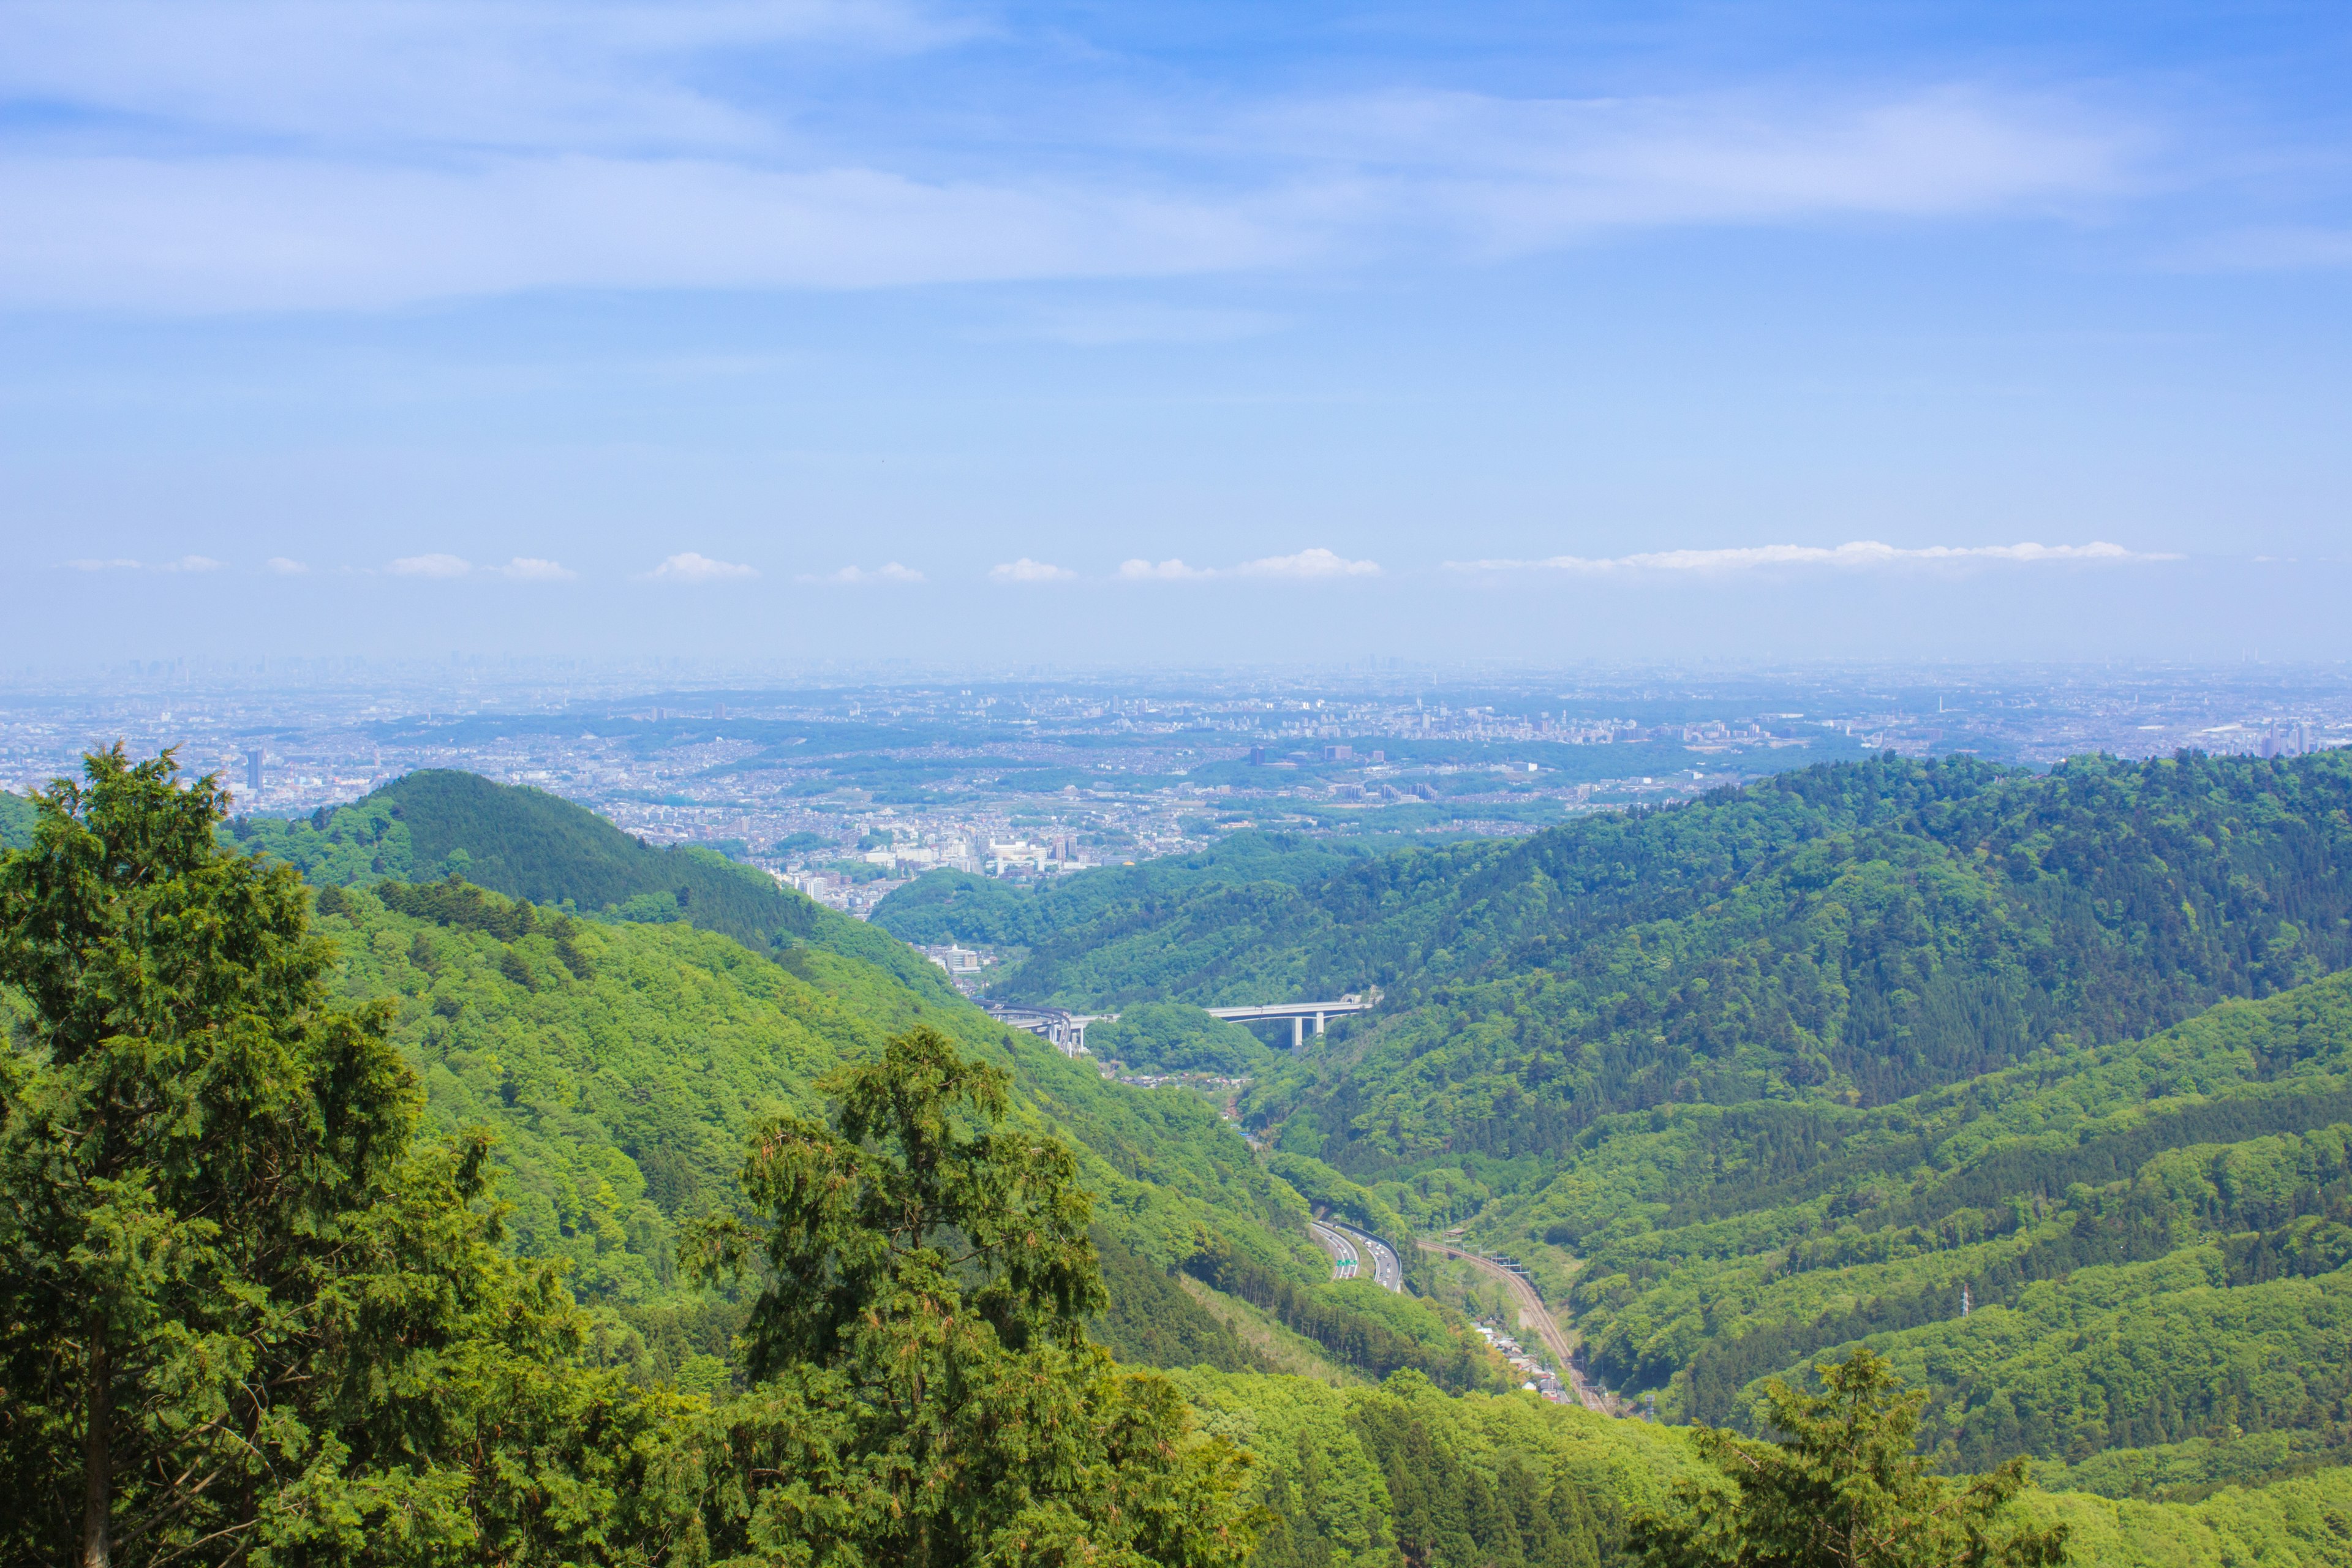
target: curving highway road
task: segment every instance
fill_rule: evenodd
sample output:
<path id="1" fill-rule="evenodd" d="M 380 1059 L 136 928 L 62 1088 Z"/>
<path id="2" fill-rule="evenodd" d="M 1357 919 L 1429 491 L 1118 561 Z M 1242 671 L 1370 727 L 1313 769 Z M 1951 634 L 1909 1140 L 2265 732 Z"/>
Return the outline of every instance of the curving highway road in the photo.
<path id="1" fill-rule="evenodd" d="M 1401 1264 L 1392 1249 L 1384 1242 L 1368 1233 L 1335 1221 L 1318 1222 L 1350 1243 L 1351 1250 L 1369 1257 L 1371 1262 L 1373 1282 L 1390 1291 L 1402 1293 L 1404 1286 Z"/>
<path id="2" fill-rule="evenodd" d="M 1317 1240 L 1333 1257 L 1333 1279 L 1339 1279 L 1357 1278 L 1360 1261 L 1353 1242 L 1338 1229 L 1319 1221 L 1310 1220 L 1310 1230 Z"/>

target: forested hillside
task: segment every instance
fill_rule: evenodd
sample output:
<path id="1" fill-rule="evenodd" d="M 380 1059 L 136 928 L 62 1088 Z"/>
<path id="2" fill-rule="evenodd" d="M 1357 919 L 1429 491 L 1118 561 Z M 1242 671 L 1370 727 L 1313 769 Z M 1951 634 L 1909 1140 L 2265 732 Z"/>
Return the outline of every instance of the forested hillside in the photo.
<path id="1" fill-rule="evenodd" d="M 2084 758 L 2043 776 L 2008 772 L 1966 759 L 1918 763 L 1888 759 L 1796 772 L 1679 808 L 1590 818 L 1530 837 L 1363 858 L 1322 879 L 1217 879 L 1161 890 L 1122 872 L 1083 875 L 1035 900 L 1031 957 L 994 987 L 1003 996 L 1101 1007 L 1148 997 L 1206 1003 L 1381 988 L 1383 1008 L 1341 1026 L 1313 1066 L 1262 1089 L 1255 1111 L 1338 1166 L 1363 1174 L 1402 1171 L 1427 1159 L 1558 1152 L 1595 1116 L 1669 1102 L 1786 1100 L 1878 1104 L 1996 1068 L 2058 1041 L 2110 1042 L 2164 1027 L 2229 996 L 2263 996 L 2352 962 L 2352 760 L 2335 752 L 2290 762 L 2193 756 L 2135 764 Z"/>
<path id="2" fill-rule="evenodd" d="M 818 1188 L 747 1178 L 746 1137 L 775 1111 L 822 1142 L 837 1068 L 931 1057 L 1001 1067 L 1022 1149 L 1058 1132 L 1086 1208 L 1058 1208 L 1065 1245 L 1102 1264 L 1099 1286 L 1073 1276 L 1087 1331 L 1126 1361 L 1175 1367 L 1192 1436 L 1150 1449 L 1236 1479 L 1261 1510 L 1256 1566 L 1479 1563 L 1496 1568 L 1597 1568 L 1719 1481 L 1686 1433 L 1504 1394 L 1503 1369 L 1446 1308 L 1329 1275 L 1303 1229 L 1310 1203 L 1406 1240 L 1413 1226 L 1465 1225 L 1471 1243 L 1519 1253 L 1578 1320 L 1593 1373 L 1679 1416 L 1750 1426 L 1765 1383 L 1868 1342 L 1927 1394 L 1923 1442 L 1939 1468 L 1983 1471 L 2022 1453 L 2051 1488 L 1994 1509 L 2003 1531 L 2064 1522 L 2081 1563 L 2341 1563 L 2352 1493 L 2352 977 L 2342 967 L 2341 773 L 2299 765 L 2177 763 L 2183 777 L 2097 765 L 2073 816 L 2047 780 L 1877 763 L 1658 817 L 1582 825 L 1574 842 L 1467 847 L 1383 863 L 1264 844 L 1171 872 L 1185 883 L 1086 914 L 1145 942 L 1238 893 L 1283 889 L 1374 940 L 1442 907 L 1438 944 L 1384 972 L 1387 1007 L 1304 1060 L 1265 1051 L 1186 1005 L 1135 1005 L 1105 1040 L 1159 1068 L 1248 1068 L 1281 1146 L 1256 1153 L 1197 1096 L 1129 1089 L 988 1019 L 920 966 L 867 958 L 887 937 L 811 907 L 799 929 L 704 930 L 673 889 L 656 921 L 598 879 L 604 851 L 562 803 L 456 786 L 487 863 L 518 818 L 551 830 L 537 902 L 478 886 L 468 842 L 443 838 L 426 868 L 397 801 L 289 827 L 247 821 L 226 839 L 311 859 L 317 928 L 340 952 L 332 986 L 415 1076 L 424 1180 L 383 1222 L 394 1238 L 446 1207 L 491 1323 L 527 1290 L 545 1340 L 503 1351 L 551 1425 L 503 1430 L 495 1377 L 454 1390 L 483 1437 L 434 1452 L 435 1474 L 528 1522 L 433 1526 L 541 1531 L 585 1561 L 631 1531 L 744 1528 L 726 1497 L 796 1473 L 738 1446 L 768 1421 L 776 1332 L 806 1302 L 709 1281 L 683 1254 Z M 1331 1111 L 1381 1070 L 1429 1100 L 1423 1131 L 1505 1084 L 1550 1106 L 1541 1139 L 1500 1148 L 1407 1140 L 1397 1121 Z M 1853 1068 L 1917 1039 L 1920 995 L 1969 973 L 2009 999 L 2013 1029 L 1979 1055 L 1922 1047 L 1877 1079 Z M 1656 1059 L 1694 1040 L 1669 1098 L 1642 1096 L 1642 1076 L 1533 1071 L 1570 1047 L 1624 1054 L 1643 1022 Z M 1822 1075 L 1792 1075 L 1759 997 L 1820 1042 Z M 837 1217 L 771 1240 L 849 1260 L 866 1245 Z M 20 1031 L 50 992 L 8 993 L 23 1081 L 56 1070 Z M 593 1474 L 597 1501 L 541 1519 L 517 1499 Z M 43 883 L 22 858 L 5 862 L 20 930 Z M 12 1464 L 58 1434 L 0 1422 Z M 1112 1398 L 1074 1362 L 1051 1399 Z M 1882 1037 L 1855 1000 L 1868 982 L 1898 1024 Z M 1347 888 L 1404 889 L 1346 916 Z M 826 1160 L 876 1158 L 854 1126 Z M 1221 1471 L 1220 1439 L 1255 1456 L 1251 1468 Z M 1964 808 L 1996 828 L 1970 841 L 1949 820 Z M 858 1091 L 898 1103 L 898 1067 Z M 9 962 L 37 967 L 52 949 L 16 941 Z M 527 1272 L 498 1276 L 493 1242 Z"/>
<path id="3" fill-rule="evenodd" d="M 1424 1228 L 1467 1224 L 1469 1241 L 1525 1257 L 1580 1327 L 1593 1373 L 1626 1394 L 1654 1393 L 1664 1416 L 1747 1425 L 1762 1381 L 1868 1342 L 1933 1393 L 1924 1438 L 1948 1467 L 1979 1470 L 2017 1453 L 2045 1462 L 2052 1481 L 2122 1496 L 2202 1497 L 2233 1482 L 2277 1481 L 2352 1458 L 2352 758 L 2079 760 L 2042 777 L 1968 763 L 1874 762 L 1793 773 L 1681 809 L 1586 820 L 1527 840 L 1396 853 L 1312 875 L 1151 890 L 1127 872 L 1090 894 L 1081 876 L 1025 907 L 1030 957 L 998 992 L 1099 1006 L 1139 995 L 1215 1002 L 1381 987 L 1380 1012 L 1339 1026 L 1305 1060 L 1272 1060 L 1244 1107 L 1289 1152 L 1319 1156 Z"/>
<path id="4" fill-rule="evenodd" d="M 2232 1002 L 2141 1042 L 2045 1052 L 2021 1066 L 1878 1109 L 1680 1106 L 1596 1123 L 1544 1180 L 1490 1205 L 1480 1231 L 1563 1249 L 1582 1261 L 1569 1294 L 1597 1373 L 1616 1384 L 1662 1390 L 1666 1412 L 1744 1424 L 1760 1380 L 1864 1341 L 1935 1392 L 1927 1438 L 1954 1467 L 1979 1468 L 2019 1453 L 2073 1466 L 2065 1479 L 2103 1491 L 2199 1496 L 2221 1484 L 2350 1461 L 2346 1348 L 2352 1337 L 2352 976 L 2340 975 L 2259 1002 Z"/>
<path id="5" fill-rule="evenodd" d="M 35 812 L 30 801 L 11 793 L 0 790 L 0 850 L 26 847 L 31 844 Z"/>
<path id="6" fill-rule="evenodd" d="M 762 1108 L 821 1109 L 816 1079 L 843 1062 L 872 1054 L 886 1035 L 921 1018 L 1013 1070 L 1024 1108 L 1075 1137 L 1083 1152 L 1082 1178 L 1101 1201 L 1103 1240 L 1130 1288 L 1104 1336 L 1117 1347 L 1155 1361 L 1147 1344 L 1121 1342 L 1129 1318 L 1212 1352 L 1182 1358 L 1240 1365 L 1249 1360 L 1166 1276 L 1213 1234 L 1298 1290 L 1355 1300 L 1363 1289 L 1328 1283 L 1328 1264 L 1307 1240 L 1300 1197 L 1260 1167 L 1198 1096 L 1125 1089 L 956 1001 L 909 990 L 887 973 L 814 946 L 792 949 L 772 963 L 729 939 L 686 926 L 589 921 L 543 912 L 466 885 L 383 883 L 373 890 L 321 890 L 322 929 L 342 942 L 347 994 L 397 1000 L 394 1037 L 421 1068 L 432 1128 L 494 1127 L 519 1250 L 572 1259 L 574 1289 L 585 1300 L 610 1304 L 658 1342 L 685 1318 L 698 1325 L 696 1352 L 723 1354 L 732 1318 L 676 1285 L 675 1234 L 681 1220 L 740 1202 L 735 1181 L 744 1131 Z M 1149 1314 L 1134 1300 L 1158 1281 Z"/>
<path id="7" fill-rule="evenodd" d="M 1156 1363 L 1251 1366 L 1263 1359 L 1174 1278 L 1204 1283 L 1211 1258 L 1237 1259 L 1255 1293 L 1224 1303 L 1249 1328 L 1301 1333 L 1339 1366 L 1370 1376 L 1415 1366 L 1455 1387 L 1481 1386 L 1502 1376 L 1457 1319 L 1354 1282 L 1335 1282 L 1306 1231 L 1306 1202 L 1195 1095 L 1131 1089 L 987 1018 L 904 944 L 715 856 L 651 851 L 578 805 L 467 775 L 417 774 L 319 819 L 240 819 L 231 841 L 309 868 L 327 931 L 344 934 L 349 994 L 400 1000 L 394 1037 L 423 1070 L 436 1128 L 491 1124 L 515 1204 L 512 1236 L 524 1255 L 570 1258 L 575 1290 L 640 1327 L 662 1366 L 724 1353 L 736 1313 L 697 1290 L 676 1290 L 675 1235 L 682 1221 L 741 1201 L 734 1183 L 743 1133 L 762 1106 L 819 1107 L 816 1079 L 919 1018 L 1013 1070 L 1021 1110 L 1072 1137 L 1083 1153 L 1082 1181 L 1101 1201 L 1097 1234 L 1118 1290 L 1094 1330 L 1125 1358 Z M 650 877 L 673 875 L 687 892 L 608 898 Z M 535 889 L 543 903 L 487 891 L 474 873 Z M 421 864 L 467 877 L 411 884 L 394 873 Z"/>
<path id="8" fill-rule="evenodd" d="M 345 806 L 293 818 L 238 817 L 228 826 L 235 844 L 289 862 L 316 885 L 352 886 L 383 879 L 430 881 L 450 874 L 513 898 L 648 923 L 680 922 L 724 933 L 758 952 L 809 942 L 857 956 L 908 981 L 929 984 L 936 972 L 900 943 L 887 940 L 861 922 L 839 917 L 762 873 L 694 846 L 653 849 L 592 811 L 532 787 L 503 785 L 461 770 L 426 770 L 410 773 Z"/>

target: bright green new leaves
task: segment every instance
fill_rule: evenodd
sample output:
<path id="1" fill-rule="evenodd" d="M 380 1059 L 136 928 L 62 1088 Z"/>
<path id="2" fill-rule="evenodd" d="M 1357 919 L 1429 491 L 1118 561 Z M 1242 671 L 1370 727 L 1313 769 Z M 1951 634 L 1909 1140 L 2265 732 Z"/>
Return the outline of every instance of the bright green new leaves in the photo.
<path id="1" fill-rule="evenodd" d="M 25 1048 L 8 1053 L 0 1143 L 0 1355 L 5 1355 L 5 1458 L 18 1548 L 58 1554 L 73 1533 L 88 1563 L 151 1559 L 211 1535 L 247 1536 L 271 1472 L 309 1440 L 288 1399 L 300 1397 L 319 1341 L 310 1306 L 351 1245 L 346 1222 L 379 1188 L 405 1148 L 412 1115 L 408 1074 L 383 1037 L 383 1014 L 328 1009 L 320 984 L 331 952 L 307 931 L 307 899 L 295 876 L 219 852 L 213 835 L 225 801 L 210 779 L 178 789 L 170 756 L 131 766 L 118 749 L 88 759 L 86 784 L 61 783 L 37 796 L 36 843 L 0 868 L 0 977 L 20 988 L 33 1009 Z"/>
<path id="2" fill-rule="evenodd" d="M 1728 1487 L 1683 1486 L 1675 1512 L 1644 1512 L 1634 1521 L 1632 1543 L 1654 1568 L 2046 1568 L 2067 1561 L 2065 1528 L 2001 1527 L 2003 1509 L 2026 1486 L 2021 1462 L 2014 1461 L 1990 1474 L 1959 1482 L 1932 1475 L 1914 1447 L 1922 1394 L 1902 1394 L 1889 1364 L 1864 1348 L 1843 1363 L 1821 1363 L 1819 1394 L 1795 1389 L 1776 1379 L 1767 1388 L 1772 1421 L 1789 1438 L 1784 1445 L 1756 1442 L 1717 1428 L 1700 1428 L 1699 1450 L 1728 1478 Z"/>
<path id="3" fill-rule="evenodd" d="M 780 1116 L 755 1131 L 742 1185 L 771 1221 L 761 1235 L 732 1220 L 706 1226 L 700 1238 L 705 1267 L 743 1268 L 757 1259 L 764 1285 L 743 1338 L 757 1388 L 725 1413 L 714 1546 L 758 1563 L 931 1568 L 965 1564 L 1212 1565 L 1244 1562 L 1255 1542 L 1255 1515 L 1237 1500 L 1246 1466 L 1229 1444 L 1192 1434 L 1181 1397 L 1162 1376 L 1123 1373 L 1085 1340 L 1084 1320 L 1105 1303 L 1074 1156 L 1059 1141 L 1001 1122 L 1008 1109 L 1006 1074 L 959 1058 L 950 1039 L 925 1026 L 892 1037 L 882 1058 L 829 1081 L 841 1101 L 832 1127 Z"/>
<path id="4" fill-rule="evenodd" d="M 333 952 L 309 930 L 307 894 L 289 870 L 219 850 L 213 834 L 224 800 L 210 778 L 182 789 L 170 756 L 131 766 L 118 750 L 89 758 L 85 779 L 42 794 L 35 845 L 0 863 L 0 976 L 22 995 L 26 1012 L 0 1063 L 0 1546 L 6 1562 L 366 1564 L 558 1561 L 650 1562 L 698 1542 L 685 1445 L 699 1405 L 636 1389 L 595 1366 L 587 1324 L 552 1266 L 519 1267 L 505 1255 L 499 1212 L 483 1205 L 484 1143 L 411 1149 L 418 1092 L 386 1034 L 387 1010 L 331 1006 L 323 985 Z"/>

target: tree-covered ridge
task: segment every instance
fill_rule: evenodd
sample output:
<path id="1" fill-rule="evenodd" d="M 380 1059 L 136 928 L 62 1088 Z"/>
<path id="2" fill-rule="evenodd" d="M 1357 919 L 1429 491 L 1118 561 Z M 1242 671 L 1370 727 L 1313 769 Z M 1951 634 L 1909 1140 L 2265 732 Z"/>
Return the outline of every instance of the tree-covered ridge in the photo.
<path id="1" fill-rule="evenodd" d="M 1556 1152 L 1596 1115 L 1668 1102 L 1808 1100 L 1879 1103 L 1996 1068 L 2059 1040 L 2113 1041 L 2162 1027 L 2230 995 L 2262 995 L 2335 970 L 2352 958 L 2352 761 L 2339 752 L 2284 763 L 2194 757 L 2129 765 L 2092 759 L 2035 779 L 1967 763 L 1871 763 L 1790 774 L 1686 808 L 1581 823 L 1460 868 L 1438 902 L 1403 897 L 1388 885 L 1412 876 L 1411 858 L 1345 872 L 1317 895 L 1339 923 L 1375 934 L 1351 942 L 1352 983 L 1382 984 L 1389 1006 L 1321 1067 L 1263 1092 L 1261 1114 L 1308 1116 L 1328 1162 L 1362 1173 L 1442 1155 Z"/>
<path id="2" fill-rule="evenodd" d="M 585 807 L 529 786 L 504 785 L 460 770 L 424 770 L 405 775 L 348 805 L 294 818 L 237 817 L 228 826 L 235 844 L 288 862 L 316 885 L 359 886 L 381 879 L 430 882 L 451 874 L 513 899 L 651 923 L 681 922 L 730 935 L 757 952 L 810 943 L 853 954 L 920 988 L 947 991 L 933 969 L 901 944 L 715 852 L 692 847 L 652 848 Z"/>
<path id="3" fill-rule="evenodd" d="M 817 1080 L 844 1064 L 870 1058 L 890 1033 L 926 1022 L 1014 1075 L 1019 1115 L 1062 1131 L 1077 1147 L 1111 1275 L 1128 1287 L 1096 1329 L 1121 1356 L 1155 1363 L 1248 1366 L 1255 1361 L 1169 1276 L 1205 1252 L 1244 1259 L 1265 1299 L 1311 1300 L 1327 1350 L 1373 1376 L 1401 1365 L 1454 1369 L 1475 1338 L 1433 1306 L 1365 1289 L 1331 1296 L 1328 1261 L 1306 1237 L 1307 1203 L 1195 1095 L 1124 1088 L 954 998 L 924 997 L 860 961 L 814 947 L 789 949 L 770 962 L 730 939 L 683 925 L 581 921 L 455 882 L 320 890 L 320 929 L 340 942 L 345 994 L 395 1003 L 391 1036 L 420 1072 L 430 1130 L 491 1127 L 512 1244 L 523 1256 L 565 1258 L 581 1298 L 615 1310 L 648 1341 L 656 1365 L 717 1378 L 735 1313 L 679 1279 L 676 1253 L 681 1225 L 741 1205 L 734 1176 L 743 1134 L 767 1110 L 815 1111 Z M 1479 1356 L 1468 1382 L 1496 1375 Z"/>
<path id="4" fill-rule="evenodd" d="M 1922 1430 L 1944 1464 L 1979 1469 L 2018 1454 L 2072 1465 L 2084 1483 L 2195 1496 L 2230 1480 L 2302 1470 L 2345 1457 L 2345 1266 L 2352 1261 L 2352 974 L 2252 1002 L 2227 1003 L 2149 1039 L 2043 1052 L 2016 1068 L 1881 1108 L 1681 1106 L 1608 1118 L 1587 1129 L 1546 1179 L 1492 1205 L 1479 1231 L 1533 1256 L 1574 1310 L 1594 1372 L 1617 1386 L 1659 1390 L 1662 1410 L 1715 1422 L 1746 1420 L 1766 1376 L 1799 1372 L 1811 1358 L 1866 1342 L 1933 1392 Z M 1581 1260 L 1571 1284 L 1551 1267 L 1547 1242 Z"/>
<path id="5" fill-rule="evenodd" d="M 590 1295 L 641 1293 L 665 1283 L 669 1217 L 728 1206 L 743 1131 L 763 1109 L 815 1110 L 817 1079 L 920 1018 L 953 1030 L 969 1048 L 1017 1066 L 1032 1103 L 1086 1129 L 1113 1208 L 1172 1262 L 1210 1212 L 1160 1190 L 1150 1173 L 1228 1202 L 1259 1227 L 1286 1215 L 1276 1188 L 1255 1171 L 1244 1145 L 1193 1097 L 1125 1090 L 1023 1035 L 1011 1036 L 974 1009 L 938 1005 L 856 960 L 810 947 L 768 962 L 732 940 L 687 926 L 574 921 L 461 885 L 457 895 L 392 883 L 320 892 L 321 929 L 339 939 L 348 994 L 395 1001 L 393 1037 L 421 1065 L 430 1118 L 454 1127 L 480 1121 L 499 1130 L 500 1161 L 515 1168 L 516 1233 L 530 1244 L 569 1249 Z M 567 965 L 560 944 L 567 940 L 580 963 Z"/>
<path id="6" fill-rule="evenodd" d="M 2053 1042 L 2129 1039 L 2233 995 L 2261 996 L 2344 966 L 2352 947 L 2352 758 L 2334 753 L 2281 762 L 2190 755 L 2135 764 L 2091 757 L 2036 777 L 1958 758 L 1924 764 L 1888 759 L 1804 770 L 1666 811 L 1593 816 L 1518 843 L 1478 843 L 1363 858 L 1318 881 L 1220 881 L 1161 892 L 1126 872 L 1081 874 L 1034 907 L 1078 916 L 1044 934 L 996 989 L 1007 996 L 1097 1005 L 1160 998 L 1195 1001 L 1381 989 L 1381 1013 L 1344 1025 L 1316 1063 L 1262 1087 L 1254 1108 L 1262 1120 L 1297 1121 L 1290 1143 L 1360 1174 L 1409 1168 L 1428 1159 L 1551 1153 L 1596 1115 L 1662 1103 L 1775 1099 L 1880 1103 L 1993 1069 Z"/>
<path id="7" fill-rule="evenodd" d="M 32 845 L 37 814 L 32 802 L 10 792 L 0 791 L 0 850 L 26 848 Z"/>

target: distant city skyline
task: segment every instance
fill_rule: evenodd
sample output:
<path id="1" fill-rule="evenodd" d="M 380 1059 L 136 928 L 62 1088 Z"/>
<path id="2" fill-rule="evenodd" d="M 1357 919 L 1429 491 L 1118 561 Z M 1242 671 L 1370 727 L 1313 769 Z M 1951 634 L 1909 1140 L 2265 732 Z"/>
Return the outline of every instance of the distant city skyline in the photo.
<path id="1" fill-rule="evenodd" d="M 2339 8 L 1861 6 L 1342 6 L 1304 15 L 1237 5 L 412 4 L 289 9 L 255 0 L 28 0 L 0 17 L 0 504 L 14 662 L 402 653 L 1128 665 L 1368 659 L 2344 658 L 2351 563 L 2352 22 Z"/>

